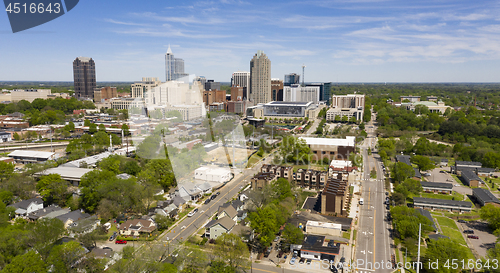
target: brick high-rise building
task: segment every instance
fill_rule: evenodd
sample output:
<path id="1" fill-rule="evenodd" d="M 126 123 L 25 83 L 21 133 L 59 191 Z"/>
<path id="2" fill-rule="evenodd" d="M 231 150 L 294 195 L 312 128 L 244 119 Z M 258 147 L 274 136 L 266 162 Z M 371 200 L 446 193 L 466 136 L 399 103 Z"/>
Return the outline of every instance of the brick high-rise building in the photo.
<path id="1" fill-rule="evenodd" d="M 203 91 L 203 102 L 204 102 L 206 106 L 210 105 L 214 103 L 225 103 L 226 101 L 226 92 L 223 90 L 212 90 L 210 91 Z"/>
<path id="2" fill-rule="evenodd" d="M 234 86 L 232 87 L 231 88 L 231 101 L 242 101 L 243 99 L 243 87 L 238 86 Z"/>
<path id="3" fill-rule="evenodd" d="M 115 87 L 105 87 L 101 88 L 96 88 L 94 91 L 94 102 L 101 102 L 104 98 L 104 100 L 113 98 L 118 97 L 117 92 L 117 88 Z"/>
<path id="4" fill-rule="evenodd" d="M 278 79 L 272 79 L 271 82 L 272 96 L 272 100 L 275 101 L 283 101 L 283 91 L 284 85 L 282 80 Z"/>
<path id="5" fill-rule="evenodd" d="M 268 58 L 263 51 L 259 50 L 254 56 L 250 62 L 250 91 L 249 96 L 250 100 L 256 104 L 261 103 L 267 103 L 272 101 L 271 84 L 271 62 Z"/>
<path id="6" fill-rule="evenodd" d="M 95 62 L 92 58 L 84 57 L 78 57 L 74 60 L 73 65 L 74 81 L 75 97 L 79 99 L 93 99 L 94 95 L 94 90 L 96 87 L 96 79 Z"/>

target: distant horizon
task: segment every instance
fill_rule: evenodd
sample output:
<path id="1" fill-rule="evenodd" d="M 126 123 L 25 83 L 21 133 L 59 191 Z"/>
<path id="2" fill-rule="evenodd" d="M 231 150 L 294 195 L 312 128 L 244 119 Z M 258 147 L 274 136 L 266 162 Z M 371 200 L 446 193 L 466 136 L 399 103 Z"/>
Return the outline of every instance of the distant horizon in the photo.
<path id="1" fill-rule="evenodd" d="M 305 84 L 320 83 L 348 84 L 500 84 L 500 81 L 496 82 L 344 82 L 322 81 L 313 81 L 309 82 L 305 82 Z M 12 82 L 19 83 L 73 83 L 73 81 L 45 81 L 23 80 L 10 81 L 6 80 L 0 80 L 0 85 L 3 83 L 8 83 Z M 136 82 L 141 82 L 139 81 L 96 81 L 97 84 L 102 83 L 121 83 L 132 84 Z M 219 81 L 215 81 L 221 83 L 221 85 L 229 85 L 231 84 L 230 80 L 229 82 Z M 160 81 L 163 83 L 166 81 Z"/>
<path id="2" fill-rule="evenodd" d="M 234 71 L 250 71 L 250 61 L 258 50 L 262 50 L 271 61 L 271 78 L 283 78 L 285 74 L 296 73 L 302 76 L 302 65 L 306 65 L 305 82 L 320 82 L 325 79 L 340 83 L 457 83 L 487 83 L 500 81 L 500 4 L 494 0 L 462 1 L 455 0 L 406 2 L 392 0 L 330 1 L 271 1 L 217 0 L 208 2 L 188 0 L 182 2 L 148 1 L 147 5 L 139 1 L 104 1 L 82 0 L 70 13 L 32 29 L 12 34 L 6 11 L 0 13 L 0 34 L 2 38 L 0 76 L 6 80 L 19 81 L 29 78 L 33 81 L 65 81 L 73 78 L 73 60 L 80 56 L 90 57 L 96 62 L 96 79 L 100 82 L 133 82 L 145 77 L 156 77 L 165 81 L 165 54 L 169 46 L 175 57 L 183 59 L 186 73 L 203 76 L 221 82 L 228 81 Z"/>

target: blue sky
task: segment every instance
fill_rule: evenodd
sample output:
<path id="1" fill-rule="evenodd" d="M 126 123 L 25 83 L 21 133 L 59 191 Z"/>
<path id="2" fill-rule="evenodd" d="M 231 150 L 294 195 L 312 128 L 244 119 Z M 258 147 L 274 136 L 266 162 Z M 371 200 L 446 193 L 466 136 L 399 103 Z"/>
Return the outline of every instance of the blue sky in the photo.
<path id="1" fill-rule="evenodd" d="M 174 56 L 185 59 L 186 72 L 225 82 L 229 82 L 233 71 L 249 71 L 249 61 L 257 50 L 263 50 L 272 61 L 272 78 L 283 78 L 286 73 L 301 73 L 301 65 L 306 64 L 305 81 L 362 82 L 500 82 L 500 1 L 447 1 L 443 0 L 419 1 L 354 0 L 310 1 L 245 1 L 231 0 L 209 1 L 172 1 L 148 0 L 138 1 L 82 0 L 73 10 L 57 19 L 32 29 L 12 34 L 6 12 L 0 12 L 0 80 L 72 81 L 72 61 L 78 56 L 92 57 L 96 61 L 97 81 L 137 81 L 144 77 L 157 77 L 165 81 L 164 55 L 170 43 Z"/>

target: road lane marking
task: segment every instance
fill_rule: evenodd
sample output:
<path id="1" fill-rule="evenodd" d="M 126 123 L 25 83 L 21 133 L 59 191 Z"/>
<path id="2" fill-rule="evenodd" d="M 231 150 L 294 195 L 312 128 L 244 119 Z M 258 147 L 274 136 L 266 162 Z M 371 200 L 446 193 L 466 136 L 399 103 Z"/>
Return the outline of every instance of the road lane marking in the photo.
<path id="1" fill-rule="evenodd" d="M 188 228 L 204 214 L 200 213 L 198 217 L 191 222 L 186 228 L 182 229 L 181 230 L 172 240 L 173 241 L 181 234 L 182 230 L 187 230 L 187 228 Z M 228 194 L 238 186 L 242 182 L 238 183 L 231 189 L 219 198 L 219 200 L 220 200 Z M 208 211 L 213 207 L 216 203 L 213 203 L 208 209 Z M 248 178 L 248 175 L 247 176 Z"/>
<path id="2" fill-rule="evenodd" d="M 374 215 L 373 232 L 373 252 L 375 252 L 376 239 L 376 235 L 375 231 L 376 227 L 375 223 L 376 221 L 376 208 L 374 211 Z M 373 254 L 373 264 L 375 264 L 375 254 Z"/>

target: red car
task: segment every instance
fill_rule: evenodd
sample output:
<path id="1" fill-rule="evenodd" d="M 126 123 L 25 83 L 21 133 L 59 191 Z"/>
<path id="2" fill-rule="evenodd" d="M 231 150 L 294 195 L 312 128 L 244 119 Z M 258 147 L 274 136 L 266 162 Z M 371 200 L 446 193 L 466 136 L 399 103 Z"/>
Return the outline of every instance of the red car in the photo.
<path id="1" fill-rule="evenodd" d="M 466 237 L 473 239 L 479 239 L 479 237 L 475 235 L 469 235 Z"/>
<path id="2" fill-rule="evenodd" d="M 127 241 L 125 240 L 117 240 L 116 239 L 115 244 L 127 244 Z"/>

